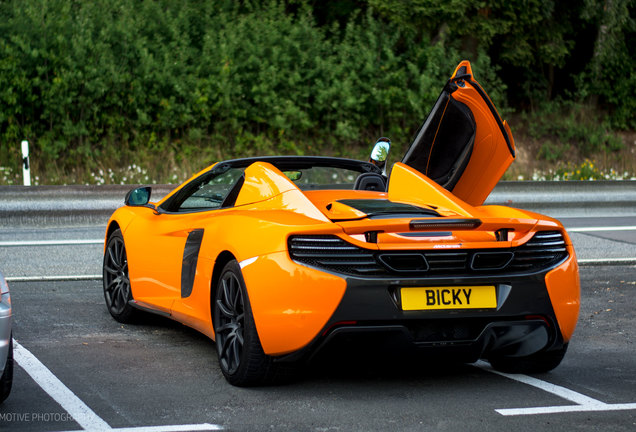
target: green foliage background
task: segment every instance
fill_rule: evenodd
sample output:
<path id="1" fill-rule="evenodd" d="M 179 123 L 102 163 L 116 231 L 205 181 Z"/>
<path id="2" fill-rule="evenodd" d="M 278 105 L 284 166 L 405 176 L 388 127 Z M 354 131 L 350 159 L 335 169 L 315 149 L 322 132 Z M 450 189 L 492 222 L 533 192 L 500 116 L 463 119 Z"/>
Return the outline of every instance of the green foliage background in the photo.
<path id="1" fill-rule="evenodd" d="M 180 162 L 198 169 L 220 158 L 261 154 L 330 154 L 352 156 L 382 134 L 390 136 L 402 152 L 459 60 L 470 59 L 477 77 L 501 110 L 539 112 L 551 101 L 585 104 L 599 110 L 606 128 L 635 129 L 636 85 L 633 42 L 636 31 L 633 0 L 583 0 L 575 3 L 552 0 L 451 0 L 444 2 L 428 0 L 233 1 L 159 0 L 0 0 L 0 165 L 19 168 L 19 141 L 28 139 L 43 171 L 55 182 L 55 174 L 152 159 L 158 176 Z"/>

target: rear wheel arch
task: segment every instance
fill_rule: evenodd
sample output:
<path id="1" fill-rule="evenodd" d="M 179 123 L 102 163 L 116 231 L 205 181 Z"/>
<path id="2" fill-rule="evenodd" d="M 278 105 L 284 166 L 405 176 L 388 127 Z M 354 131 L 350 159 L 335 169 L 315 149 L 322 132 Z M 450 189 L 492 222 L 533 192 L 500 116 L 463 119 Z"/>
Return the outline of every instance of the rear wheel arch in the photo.
<path id="1" fill-rule="evenodd" d="M 242 386 L 264 385 L 282 382 L 293 378 L 296 365 L 275 362 L 274 358 L 264 353 L 255 325 L 249 298 L 239 263 L 235 259 L 231 259 L 221 268 L 214 299 L 215 303 L 212 308 L 212 319 L 214 328 L 219 331 L 216 340 L 216 346 L 219 364 L 222 372 L 228 382 L 236 386 Z"/>
<path id="2" fill-rule="evenodd" d="M 559 348 L 547 350 L 543 350 L 527 356 L 519 357 L 492 356 L 488 359 L 494 369 L 502 372 L 515 374 L 544 373 L 551 371 L 559 365 L 563 359 L 567 351 L 568 343 L 565 343 Z"/>
<path id="3" fill-rule="evenodd" d="M 215 261 L 212 273 L 211 281 L 210 294 L 210 311 L 212 312 L 214 309 L 214 304 L 216 293 L 219 283 L 222 272 L 227 263 L 233 260 L 236 260 L 236 257 L 229 251 L 225 250 L 218 255 Z M 216 334 L 215 337 L 216 340 Z"/>

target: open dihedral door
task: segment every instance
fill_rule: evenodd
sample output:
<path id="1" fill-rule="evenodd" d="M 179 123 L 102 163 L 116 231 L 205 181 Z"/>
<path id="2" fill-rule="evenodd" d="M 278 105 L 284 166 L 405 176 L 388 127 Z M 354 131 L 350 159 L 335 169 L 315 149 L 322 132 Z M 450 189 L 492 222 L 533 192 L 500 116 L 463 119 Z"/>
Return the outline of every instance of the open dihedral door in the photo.
<path id="1" fill-rule="evenodd" d="M 485 200 L 515 157 L 514 141 L 507 122 L 502 120 L 489 97 L 473 78 L 471 67 L 469 61 L 462 61 L 457 67 L 442 91 L 432 110 L 418 131 L 414 140 L 402 161 L 433 180 L 464 201 L 474 206 L 483 204 Z"/>

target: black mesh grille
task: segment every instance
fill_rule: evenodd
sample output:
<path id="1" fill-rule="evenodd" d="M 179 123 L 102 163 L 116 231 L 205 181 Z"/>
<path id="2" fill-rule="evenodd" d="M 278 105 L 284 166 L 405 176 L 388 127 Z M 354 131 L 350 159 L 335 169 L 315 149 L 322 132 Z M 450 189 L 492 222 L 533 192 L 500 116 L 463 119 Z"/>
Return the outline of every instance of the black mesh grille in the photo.
<path id="1" fill-rule="evenodd" d="M 559 231 L 542 231 L 536 233 L 528 242 L 514 250 L 514 257 L 511 263 L 506 267 L 512 271 L 525 271 L 537 269 L 547 268 L 567 257 L 568 255 L 563 236 Z"/>
<path id="2" fill-rule="evenodd" d="M 469 253 L 466 251 L 458 252 L 460 251 L 444 251 L 434 252 L 426 251 L 424 254 L 429 264 L 429 272 L 435 274 L 452 274 L 464 272 L 467 268 Z"/>
<path id="3" fill-rule="evenodd" d="M 292 259 L 300 263 L 342 274 L 383 277 L 394 275 L 407 276 L 459 276 L 488 274 L 497 275 L 536 272 L 550 268 L 565 259 L 568 255 L 563 237 L 559 231 L 543 231 L 537 233 L 525 244 L 517 248 L 503 249 L 445 250 L 374 251 L 358 247 L 332 235 L 315 235 L 293 236 L 289 238 L 289 252 Z M 492 260 L 483 259 L 484 255 L 494 252 L 512 254 L 512 259 L 500 260 L 504 265 L 500 268 L 492 268 Z M 422 267 L 420 259 L 413 259 L 413 255 L 421 255 L 428 265 Z M 392 256 L 397 258 L 408 255 L 408 259 L 391 259 Z M 396 263 L 404 263 L 402 268 L 396 268 Z M 409 263 L 413 263 L 414 269 L 408 269 Z"/>
<path id="4" fill-rule="evenodd" d="M 289 238 L 289 248 L 290 256 L 296 261 L 316 267 L 325 269 L 340 273 L 366 275 L 381 275 L 386 273 L 386 269 L 375 260 L 375 252 L 355 246 L 335 236 L 294 236 Z"/>

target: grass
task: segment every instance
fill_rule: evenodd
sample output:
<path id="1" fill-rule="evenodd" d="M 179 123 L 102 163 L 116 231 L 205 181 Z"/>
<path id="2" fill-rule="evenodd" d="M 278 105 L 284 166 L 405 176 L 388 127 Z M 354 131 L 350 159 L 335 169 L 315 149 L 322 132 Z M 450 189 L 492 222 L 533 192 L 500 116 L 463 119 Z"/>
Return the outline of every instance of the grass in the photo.
<path id="1" fill-rule="evenodd" d="M 603 114 L 585 105 L 568 102 L 559 101 L 546 104 L 535 112 L 518 114 L 511 118 L 511 127 L 514 132 L 518 154 L 517 159 L 506 173 L 503 179 L 512 180 L 619 180 L 636 179 L 636 131 L 614 131 Z"/>
<path id="2" fill-rule="evenodd" d="M 504 175 L 503 180 L 636 180 L 636 133 L 623 134 L 624 147 L 614 152 L 601 151 L 582 156 L 580 152 L 568 145 L 562 145 L 556 149 L 551 150 L 552 154 L 559 152 L 560 157 L 548 158 L 542 152 L 542 143 L 533 138 L 521 135 L 516 137 L 517 158 Z M 180 157 L 174 149 L 153 157 L 140 158 L 136 162 L 125 163 L 135 159 L 134 154 L 116 161 L 111 159 L 96 160 L 94 167 L 78 166 L 66 171 L 53 164 L 43 164 L 32 160 L 32 185 L 65 184 L 82 184 L 93 185 L 116 184 L 179 184 L 193 174 L 219 159 L 212 157 Z M 0 185 L 22 185 L 22 170 L 0 165 Z M 365 160 L 372 148 L 357 147 L 349 147 L 336 153 L 327 151 L 314 153 L 312 155 L 328 154 Z M 402 154 L 399 150 L 391 153 L 389 157 L 390 164 L 402 158 Z M 275 152 L 265 152 L 262 154 L 275 154 Z M 190 154 L 196 154 L 195 150 L 191 149 Z"/>
<path id="3" fill-rule="evenodd" d="M 146 142 L 129 147 L 111 143 L 93 151 L 92 157 L 71 157 L 42 160 L 35 147 L 31 152 L 32 180 L 33 185 L 64 184 L 177 184 L 216 161 L 249 156 L 282 154 L 293 155 L 325 155 L 367 160 L 372 147 L 371 139 L 368 146 L 341 142 L 329 143 L 315 139 L 311 141 L 298 141 L 281 134 L 275 137 L 258 136 L 246 133 L 229 139 L 222 137 L 197 137 L 193 140 L 172 142 L 151 136 Z M 636 131 L 617 132 L 612 130 L 601 114 L 581 104 L 557 101 L 546 104 L 534 112 L 511 115 L 509 120 L 515 138 L 517 158 L 504 175 L 503 180 L 636 180 Z M 14 160 L 0 162 L 0 185 L 22 185 L 22 170 L 17 150 L 11 156 Z M 397 139 L 394 143 L 389 159 L 389 164 L 402 159 L 408 140 Z"/>

